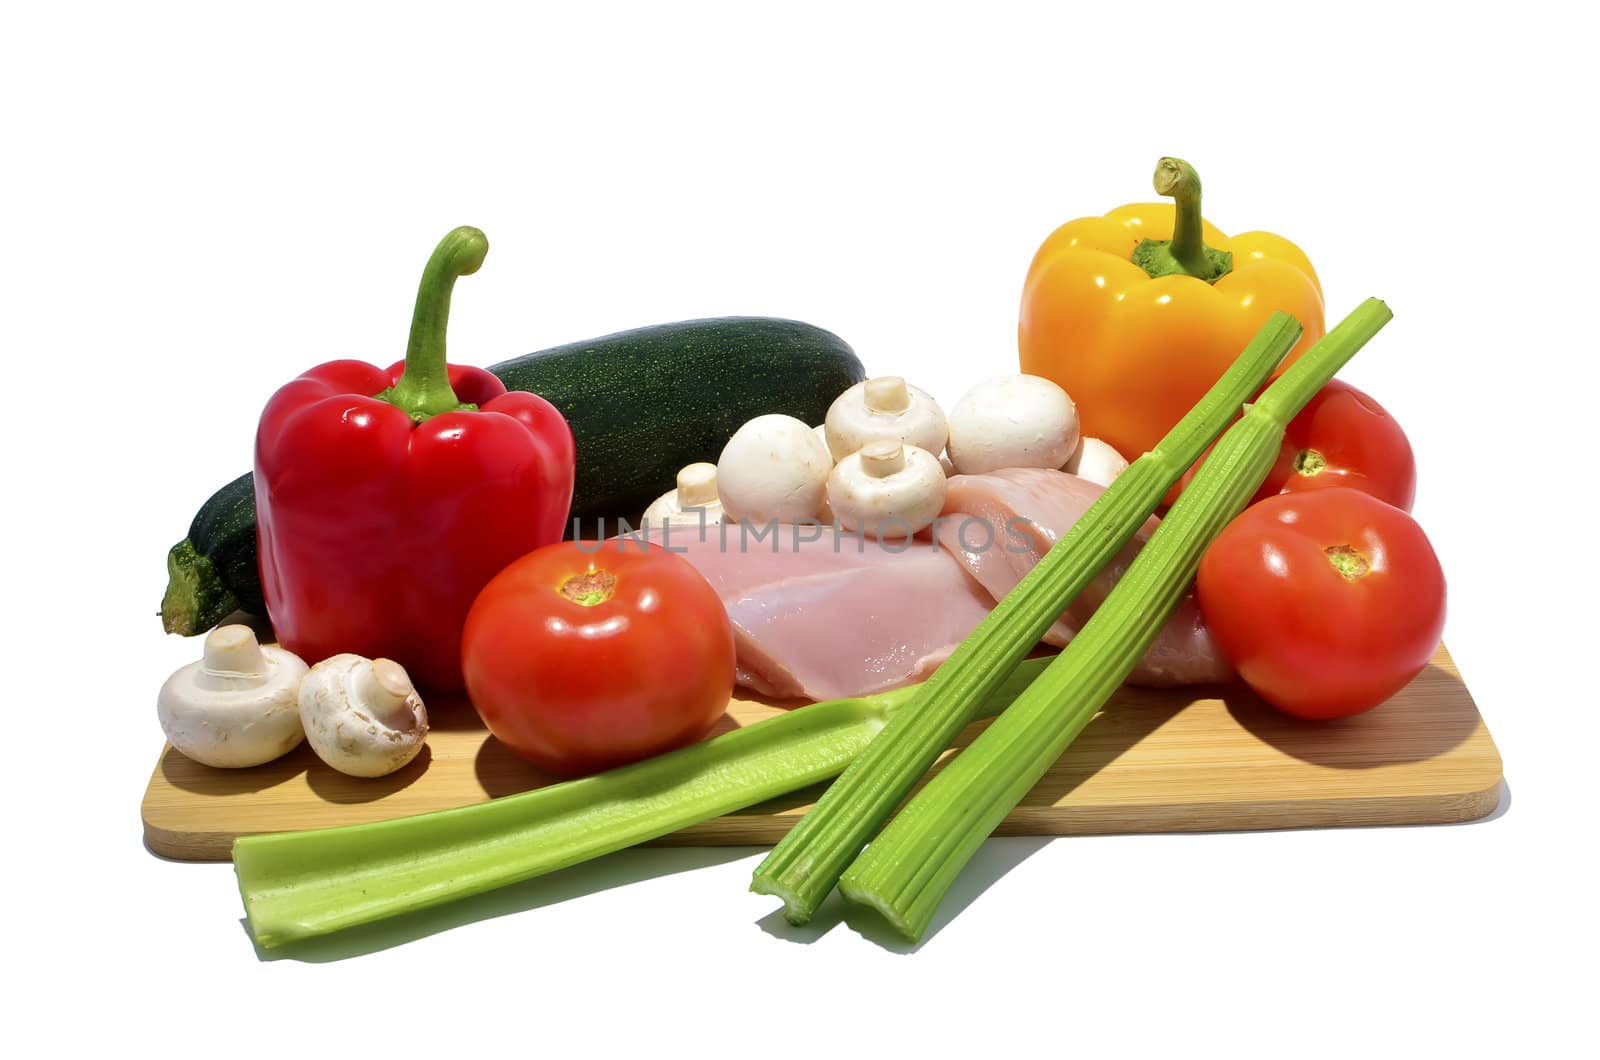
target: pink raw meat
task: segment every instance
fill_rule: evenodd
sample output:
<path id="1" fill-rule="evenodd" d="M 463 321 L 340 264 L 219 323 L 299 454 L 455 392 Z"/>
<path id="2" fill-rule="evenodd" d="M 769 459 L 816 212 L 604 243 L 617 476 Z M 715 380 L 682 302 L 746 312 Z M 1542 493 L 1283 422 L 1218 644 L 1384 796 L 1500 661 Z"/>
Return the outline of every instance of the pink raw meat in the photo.
<path id="1" fill-rule="evenodd" d="M 1016 468 L 975 475 L 955 475 L 949 480 L 938 540 L 997 600 L 1003 598 L 1104 491 L 1099 485 L 1054 469 Z M 1157 687 L 1228 681 L 1234 674 L 1210 636 L 1191 591 L 1180 603 L 1128 681 Z M 1100 574 L 1095 577 L 1044 638 L 1049 644 L 1065 645 L 1100 604 L 1160 522 L 1153 516 Z"/>
<path id="2" fill-rule="evenodd" d="M 1015 469 L 950 479 L 947 503 L 935 533 L 888 545 L 826 527 L 787 525 L 760 531 L 735 525 L 654 529 L 649 539 L 680 553 L 704 575 L 722 598 L 736 632 L 739 684 L 767 696 L 816 700 L 874 693 L 926 678 L 1102 493 L 1101 487 L 1060 471 Z M 1129 681 L 1160 686 L 1227 681 L 1232 673 L 1208 635 L 1191 594 L 1184 599 Z M 1153 518 L 1046 635 L 1047 643 L 1064 645 L 1099 604 L 1158 522 Z"/>
<path id="3" fill-rule="evenodd" d="M 739 684 L 768 696 L 817 700 L 868 694 L 924 679 L 978 625 L 992 606 L 992 598 L 940 549 L 925 539 L 885 546 L 873 539 L 835 532 L 831 527 L 781 526 L 757 539 L 736 525 L 706 527 L 680 526 L 650 532 L 650 539 L 684 555 L 714 587 L 725 604 L 736 633 Z"/>

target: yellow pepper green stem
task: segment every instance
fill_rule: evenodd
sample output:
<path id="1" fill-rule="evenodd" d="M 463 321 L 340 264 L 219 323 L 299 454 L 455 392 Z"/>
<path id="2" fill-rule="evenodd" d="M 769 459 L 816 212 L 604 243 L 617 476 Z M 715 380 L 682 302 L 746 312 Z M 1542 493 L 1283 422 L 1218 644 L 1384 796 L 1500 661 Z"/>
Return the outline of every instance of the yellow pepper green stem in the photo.
<path id="1" fill-rule="evenodd" d="M 1208 247 L 1204 242 L 1202 232 L 1201 181 L 1193 166 L 1181 159 L 1164 157 L 1159 161 L 1154 177 L 1155 191 L 1176 201 L 1172 240 L 1145 239 L 1135 250 L 1131 260 L 1154 278 L 1170 275 L 1186 275 L 1214 283 L 1232 270 L 1232 253 Z"/>

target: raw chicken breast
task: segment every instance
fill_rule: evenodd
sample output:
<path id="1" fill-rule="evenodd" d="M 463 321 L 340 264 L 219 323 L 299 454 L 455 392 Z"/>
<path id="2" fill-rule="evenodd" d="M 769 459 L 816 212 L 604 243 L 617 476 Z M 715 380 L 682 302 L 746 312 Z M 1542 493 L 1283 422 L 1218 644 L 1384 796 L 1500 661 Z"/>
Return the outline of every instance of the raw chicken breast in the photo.
<path id="1" fill-rule="evenodd" d="M 937 540 L 997 601 L 1005 596 L 1103 492 L 1102 486 L 1054 469 L 1020 468 L 950 477 Z M 1221 682 L 1234 676 L 1205 626 L 1192 592 L 1187 593 L 1129 679 L 1130 683 L 1158 686 Z M 1049 644 L 1065 645 L 1099 605 L 1159 523 L 1153 516 L 1111 562 L 1090 584 L 1045 637 Z"/>
<path id="2" fill-rule="evenodd" d="M 651 530 L 650 539 L 681 554 L 707 578 L 724 602 L 736 633 L 739 684 L 777 698 L 825 699 L 874 693 L 926 678 L 1103 492 L 1100 486 L 1055 470 L 1018 469 L 950 478 L 947 502 L 936 532 L 889 545 L 827 527 L 785 525 L 768 532 L 733 525 L 683 526 Z M 1225 681 L 1232 675 L 1204 627 L 1191 593 L 1171 618 L 1129 681 L 1157 686 Z M 1158 522 L 1152 519 L 1046 635 L 1047 643 L 1064 645 L 1104 598 Z"/>
<path id="3" fill-rule="evenodd" d="M 736 635 L 739 684 L 766 696 L 820 700 L 873 693 L 924 679 L 986 616 L 994 600 L 944 551 L 925 538 L 883 546 L 875 540 L 816 526 L 781 526 L 757 539 L 737 524 L 705 527 L 679 526 L 650 532 L 651 540 L 680 553 L 708 579 L 725 604 Z"/>

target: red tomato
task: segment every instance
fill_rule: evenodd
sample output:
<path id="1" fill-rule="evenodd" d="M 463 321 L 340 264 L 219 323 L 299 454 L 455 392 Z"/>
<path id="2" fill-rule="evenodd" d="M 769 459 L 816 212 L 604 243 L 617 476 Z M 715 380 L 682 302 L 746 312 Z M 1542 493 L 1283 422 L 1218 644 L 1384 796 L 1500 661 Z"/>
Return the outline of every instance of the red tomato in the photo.
<path id="1" fill-rule="evenodd" d="M 1334 488 L 1275 496 L 1248 508 L 1222 531 L 1201 560 L 1196 591 L 1207 624 L 1222 651 L 1253 690 L 1279 709 L 1304 719 L 1345 717 L 1378 706 L 1424 669 L 1440 640 L 1445 619 L 1446 586 L 1438 561 L 1419 525 L 1406 513 L 1356 489 Z"/>
<path id="2" fill-rule="evenodd" d="M 734 633 L 720 598 L 688 561 L 652 543 L 610 541 L 604 544 L 564 542 L 543 547 L 512 563 L 486 585 L 469 610 L 463 633 L 462 664 L 468 694 L 491 733 L 514 752 L 549 772 L 569 776 L 599 771 L 689 744 L 703 736 L 725 712 L 735 679 Z"/>
<path id="3" fill-rule="evenodd" d="M 1409 512 L 1416 491 L 1416 471 L 1411 445 L 1397 422 L 1373 399 L 1355 387 L 1335 379 L 1323 387 L 1288 425 L 1278 460 L 1254 498 L 1256 502 L 1278 494 L 1338 486 L 1353 487 Z M 1199 461 L 1183 478 L 1180 489 L 1187 486 L 1199 465 Z"/>

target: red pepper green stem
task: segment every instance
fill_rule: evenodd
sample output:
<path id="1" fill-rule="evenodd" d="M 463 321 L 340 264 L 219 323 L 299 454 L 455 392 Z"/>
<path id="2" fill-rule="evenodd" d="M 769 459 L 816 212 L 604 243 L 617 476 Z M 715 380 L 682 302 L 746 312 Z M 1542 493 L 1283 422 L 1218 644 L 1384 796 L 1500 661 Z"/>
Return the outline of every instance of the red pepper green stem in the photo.
<path id="1" fill-rule="evenodd" d="M 1154 177 L 1155 190 L 1161 195 L 1172 197 L 1176 203 L 1172 240 L 1144 240 L 1135 250 L 1132 260 L 1152 276 L 1185 275 L 1213 283 L 1232 270 L 1232 254 L 1209 247 L 1204 243 L 1201 201 L 1201 183 L 1198 174 L 1190 164 L 1180 159 L 1165 157 L 1159 161 Z"/>
<path id="2" fill-rule="evenodd" d="M 407 411 L 416 423 L 442 413 L 476 408 L 460 401 L 449 383 L 446 350 L 446 332 L 455 279 L 478 271 L 486 256 L 489 246 L 484 232 L 466 225 L 452 231 L 437 246 L 424 269 L 415 305 L 404 368 L 400 380 L 377 396 Z"/>

